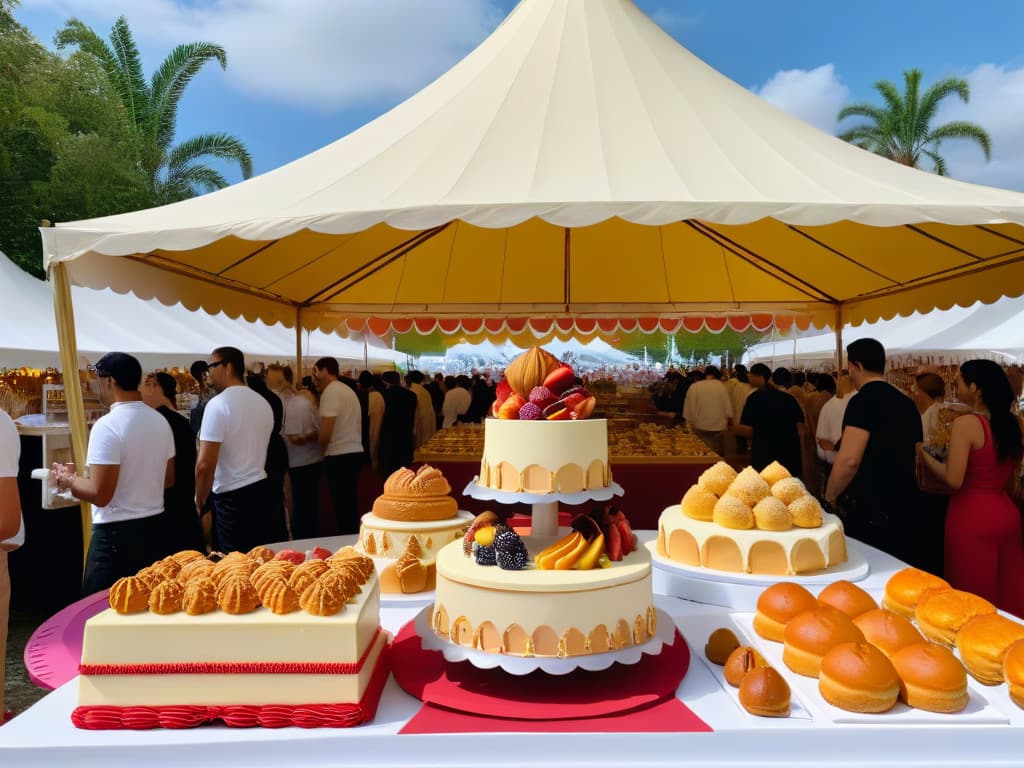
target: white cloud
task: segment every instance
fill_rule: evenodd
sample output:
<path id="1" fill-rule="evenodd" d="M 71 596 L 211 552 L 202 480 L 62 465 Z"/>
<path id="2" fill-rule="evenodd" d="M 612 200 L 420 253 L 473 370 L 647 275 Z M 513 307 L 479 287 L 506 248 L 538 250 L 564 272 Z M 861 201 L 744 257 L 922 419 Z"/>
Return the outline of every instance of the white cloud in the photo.
<path id="1" fill-rule="evenodd" d="M 793 69 L 779 71 L 761 87 L 752 89 L 766 100 L 787 112 L 831 134 L 836 132 L 836 116 L 849 97 L 849 88 L 840 82 L 833 64 L 829 63 L 810 70 Z"/>
<path id="2" fill-rule="evenodd" d="M 947 161 L 949 176 L 963 180 L 1024 191 L 1024 68 L 1008 69 L 992 64 L 982 64 L 966 75 L 970 88 L 970 102 L 964 105 L 955 94 L 943 102 L 935 119 L 935 126 L 953 120 L 967 120 L 978 124 L 988 132 L 992 141 L 991 162 L 986 162 L 981 148 L 975 142 L 964 140 L 952 140 L 943 143 L 940 151 Z"/>
<path id="3" fill-rule="evenodd" d="M 228 54 L 227 82 L 242 91 L 281 103 L 331 111 L 363 104 L 377 104 L 411 93 L 448 69 L 492 31 L 504 14 L 492 0 L 250 0 L 205 0 L 197 4 L 178 0 L 153 0 L 128 6 L 121 0 L 22 0 L 24 10 L 50 10 L 64 17 L 78 16 L 104 36 L 118 15 L 125 13 L 148 66 L 152 67 L 177 43 L 204 39 L 224 46 Z"/>

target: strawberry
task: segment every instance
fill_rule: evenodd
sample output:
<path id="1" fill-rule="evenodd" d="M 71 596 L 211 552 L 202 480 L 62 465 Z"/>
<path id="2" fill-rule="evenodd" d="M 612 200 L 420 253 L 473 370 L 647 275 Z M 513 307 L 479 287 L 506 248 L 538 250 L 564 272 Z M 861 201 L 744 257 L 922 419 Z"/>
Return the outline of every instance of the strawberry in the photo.
<path id="1" fill-rule="evenodd" d="M 291 549 L 284 549 L 277 552 L 274 560 L 286 560 L 296 565 L 302 564 L 305 560 L 305 556 L 304 554 Z"/>
<path id="2" fill-rule="evenodd" d="M 590 396 L 577 405 L 574 409 L 575 419 L 586 419 L 592 414 L 596 403 L 596 397 Z"/>
<path id="3" fill-rule="evenodd" d="M 573 393 L 565 396 L 562 401 L 568 407 L 575 412 L 580 404 L 586 400 L 586 397 L 580 393 Z"/>
<path id="4" fill-rule="evenodd" d="M 517 393 L 513 392 L 506 399 L 498 409 L 498 417 L 502 419 L 518 419 L 518 413 L 521 407 L 526 404 L 525 399 Z"/>
<path id="5" fill-rule="evenodd" d="M 542 418 L 541 414 L 542 412 L 540 407 L 536 404 L 532 402 L 527 402 L 519 409 L 518 416 L 519 420 L 537 420 Z"/>
<path id="6" fill-rule="evenodd" d="M 549 389 L 543 386 L 537 386 L 532 389 L 529 394 L 529 402 L 535 404 L 542 410 L 557 400 L 557 396 Z"/>
<path id="7" fill-rule="evenodd" d="M 613 524 L 608 527 L 606 539 L 607 553 L 610 560 L 615 561 L 621 561 L 623 558 L 623 547 L 621 531 L 617 525 Z"/>
<path id="8" fill-rule="evenodd" d="M 317 546 L 309 553 L 307 559 L 317 559 L 324 560 L 331 556 L 331 551 L 327 549 Z"/>
<path id="9" fill-rule="evenodd" d="M 636 548 L 632 532 L 627 522 L 623 519 L 614 521 L 613 527 L 619 529 L 622 545 L 622 549 L 623 555 L 628 555 Z"/>
<path id="10" fill-rule="evenodd" d="M 547 375 L 543 382 L 543 386 L 547 388 L 556 395 L 560 395 L 574 385 L 576 376 L 570 366 L 562 364 Z"/>
<path id="11" fill-rule="evenodd" d="M 504 379 L 498 383 L 495 390 L 496 402 L 500 408 L 500 406 L 512 393 L 512 389 L 509 383 Z"/>

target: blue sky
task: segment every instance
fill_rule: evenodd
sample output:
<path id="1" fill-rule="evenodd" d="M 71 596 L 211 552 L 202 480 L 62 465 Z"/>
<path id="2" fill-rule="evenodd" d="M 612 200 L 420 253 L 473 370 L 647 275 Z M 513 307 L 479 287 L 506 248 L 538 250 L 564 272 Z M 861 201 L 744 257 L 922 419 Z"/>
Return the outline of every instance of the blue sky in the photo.
<path id="1" fill-rule="evenodd" d="M 140 45 L 147 71 L 151 71 L 175 43 L 204 39 L 227 47 L 229 71 L 208 66 L 195 80 L 181 106 L 178 138 L 220 129 L 238 135 L 252 151 L 256 173 L 272 169 L 343 136 L 399 102 L 442 73 L 486 37 L 515 4 L 508 0 L 99 0 L 22 0 L 15 17 L 47 45 L 66 18 L 77 16 L 105 36 L 118 15 L 125 13 Z M 939 118 L 973 120 L 986 128 L 993 137 L 993 162 L 987 163 L 975 145 L 944 145 L 952 176 L 1024 191 L 1024 2 L 1001 0 L 902 2 L 867 0 L 852 5 L 819 0 L 636 0 L 639 5 L 687 48 L 739 83 L 825 130 L 835 131 L 835 113 L 848 100 L 878 100 L 871 87 L 879 78 L 900 82 L 905 68 L 922 68 L 927 83 L 944 76 L 965 76 L 973 88 L 970 105 L 948 104 Z"/>

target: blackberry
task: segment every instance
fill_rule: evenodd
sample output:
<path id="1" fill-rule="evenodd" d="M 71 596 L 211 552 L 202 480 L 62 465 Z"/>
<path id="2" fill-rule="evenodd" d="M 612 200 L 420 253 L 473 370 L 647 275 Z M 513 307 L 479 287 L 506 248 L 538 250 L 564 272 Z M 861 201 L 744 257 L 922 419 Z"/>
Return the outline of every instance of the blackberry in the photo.
<path id="1" fill-rule="evenodd" d="M 498 551 L 496 557 L 496 562 L 499 568 L 506 570 L 520 570 L 526 567 L 528 556 L 525 547 L 521 547 L 510 551 Z"/>
<path id="2" fill-rule="evenodd" d="M 478 544 L 474 544 L 473 549 L 474 558 L 476 563 L 483 566 L 491 566 L 496 565 L 496 553 L 494 545 L 483 546 Z"/>
<path id="3" fill-rule="evenodd" d="M 512 552 L 519 549 L 526 549 L 519 535 L 509 528 L 496 533 L 493 543 L 495 550 L 499 552 Z"/>

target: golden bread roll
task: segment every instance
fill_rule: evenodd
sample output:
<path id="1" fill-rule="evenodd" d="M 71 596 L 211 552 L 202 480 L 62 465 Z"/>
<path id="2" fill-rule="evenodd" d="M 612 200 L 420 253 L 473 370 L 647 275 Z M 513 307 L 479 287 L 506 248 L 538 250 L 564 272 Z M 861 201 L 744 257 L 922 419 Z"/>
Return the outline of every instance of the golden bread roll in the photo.
<path id="1" fill-rule="evenodd" d="M 849 617 L 840 611 L 829 606 L 820 605 L 816 608 L 798 615 L 787 624 L 784 634 L 783 661 L 790 669 L 799 674 L 810 677 L 818 677 L 822 660 L 828 652 L 841 643 L 864 643 L 864 636 Z"/>
<path id="2" fill-rule="evenodd" d="M 961 711 L 968 704 L 967 676 L 963 665 L 948 648 L 933 643 L 922 642 L 905 646 L 890 657 L 900 679 L 900 700 L 912 707 L 933 712 L 950 713 Z"/>
<path id="3" fill-rule="evenodd" d="M 970 619 L 979 615 L 996 613 L 996 607 L 985 599 L 965 591 L 952 589 L 938 589 L 925 591 L 921 596 L 915 608 L 915 622 L 926 638 L 952 648 L 959 630 Z"/>
<path id="4" fill-rule="evenodd" d="M 790 582 L 779 582 L 765 589 L 758 598 L 753 624 L 755 632 L 762 637 L 778 642 L 783 642 L 786 625 L 797 615 L 818 607 L 817 601 L 809 591 L 800 585 Z"/>
<path id="5" fill-rule="evenodd" d="M 730 655 L 740 644 L 735 634 L 730 630 L 726 628 L 720 628 L 713 631 L 709 637 L 705 647 L 705 655 L 709 660 L 718 665 L 724 665 Z"/>
<path id="6" fill-rule="evenodd" d="M 930 589 L 950 588 L 948 582 L 928 572 L 912 567 L 908 567 L 897 572 L 891 577 L 886 584 L 882 602 L 883 607 L 909 618 L 913 618 L 916 605 L 923 592 Z"/>
<path id="7" fill-rule="evenodd" d="M 725 528 L 737 530 L 754 529 L 754 516 L 751 508 L 739 498 L 730 496 L 724 496 L 715 503 L 713 511 L 713 522 Z"/>
<path id="8" fill-rule="evenodd" d="M 723 674 L 727 682 L 737 688 L 746 674 L 755 668 L 768 666 L 767 662 L 757 650 L 749 646 L 740 646 L 733 650 L 723 666 Z"/>
<path id="9" fill-rule="evenodd" d="M 785 531 L 790 529 L 793 524 L 792 515 L 786 505 L 782 501 L 770 495 L 758 502 L 753 509 L 755 527 L 762 530 L 773 531 Z"/>
<path id="10" fill-rule="evenodd" d="M 976 616 L 968 620 L 960 629 L 956 637 L 956 648 L 962 661 L 972 676 L 980 682 L 987 685 L 995 685 L 1003 682 L 1003 658 L 1011 645 L 1024 638 L 1024 626 L 997 613 Z"/>
<path id="11" fill-rule="evenodd" d="M 845 613 L 852 619 L 865 612 L 877 609 L 878 605 L 874 598 L 860 587 L 846 580 L 840 580 L 829 585 L 819 593 L 818 600 L 819 604 L 829 605 Z"/>
<path id="12" fill-rule="evenodd" d="M 803 483 L 800 479 L 792 477 L 788 477 L 778 481 L 771 486 L 771 495 L 785 504 L 788 505 L 797 499 L 807 495 L 808 491 Z"/>
<path id="13" fill-rule="evenodd" d="M 746 506 L 751 508 L 764 498 L 770 495 L 770 487 L 752 467 L 745 467 L 736 477 L 725 492 L 724 497 L 733 497 L 742 501 Z"/>
<path id="14" fill-rule="evenodd" d="M 877 647 L 884 653 L 891 658 L 895 652 L 908 645 L 924 642 L 923 636 L 906 617 L 885 609 L 879 608 L 865 612 L 854 618 L 854 623 L 864 634 L 866 641 Z"/>
<path id="15" fill-rule="evenodd" d="M 796 499 L 788 505 L 789 510 L 792 515 L 794 526 L 804 528 L 820 528 L 823 522 L 823 511 L 819 502 L 812 496 L 808 494 Z"/>
<path id="16" fill-rule="evenodd" d="M 1011 700 L 1020 707 L 1024 708 L 1024 640 L 1015 642 L 1007 651 L 1003 660 L 1003 677 L 1006 682 Z"/>
<path id="17" fill-rule="evenodd" d="M 690 518 L 707 522 L 712 521 L 714 507 L 718 500 L 717 496 L 705 488 L 695 485 L 690 487 L 682 499 L 680 507 L 683 514 Z"/>
<path id="18" fill-rule="evenodd" d="M 893 663 L 876 647 L 868 643 L 846 642 L 837 645 L 828 652 L 821 661 L 819 679 L 819 690 L 825 700 L 834 706 L 849 711 L 863 713 L 879 713 L 887 711 L 895 705 L 900 691 L 900 681 Z"/>
<path id="19" fill-rule="evenodd" d="M 110 588 L 108 594 L 108 600 L 110 607 L 120 614 L 126 614 L 144 611 L 148 610 L 151 588 L 144 579 L 136 576 L 129 576 L 118 579 Z"/>
<path id="20" fill-rule="evenodd" d="M 739 699 L 742 706 L 751 714 L 767 717 L 785 717 L 790 714 L 791 694 L 789 685 L 775 669 L 767 666 L 754 669 L 744 676 L 739 687 Z"/>
<path id="21" fill-rule="evenodd" d="M 698 479 L 697 484 L 704 489 L 719 497 L 723 495 L 731 483 L 736 479 L 737 475 L 736 471 L 727 463 L 723 461 L 719 461 L 701 474 Z"/>
<path id="22" fill-rule="evenodd" d="M 790 472 L 778 461 L 773 461 L 760 471 L 760 475 L 771 488 L 778 482 L 791 476 Z"/>

